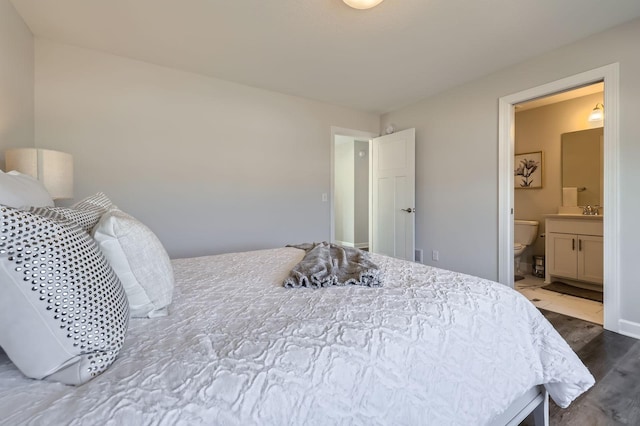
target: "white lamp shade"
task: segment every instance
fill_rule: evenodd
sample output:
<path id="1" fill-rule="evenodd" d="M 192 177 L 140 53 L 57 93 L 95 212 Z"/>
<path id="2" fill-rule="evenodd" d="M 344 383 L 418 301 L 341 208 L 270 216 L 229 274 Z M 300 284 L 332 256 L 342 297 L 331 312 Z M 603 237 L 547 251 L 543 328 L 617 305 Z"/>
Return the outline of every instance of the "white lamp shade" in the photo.
<path id="1" fill-rule="evenodd" d="M 375 7 L 377 5 L 383 1 L 384 0 L 343 0 L 346 4 L 353 8 L 358 9 L 367 9 Z"/>
<path id="2" fill-rule="evenodd" d="M 604 107 L 602 104 L 598 103 L 594 109 L 592 111 L 588 119 L 590 122 L 599 121 L 603 120 L 604 116 Z"/>
<path id="3" fill-rule="evenodd" d="M 16 149 L 10 149 L 5 152 L 6 171 L 14 170 L 31 176 L 39 180 L 45 187 L 53 199 L 68 199 L 73 198 L 73 157 L 69 154 L 57 151 L 43 149 L 29 148 L 20 148 Z"/>

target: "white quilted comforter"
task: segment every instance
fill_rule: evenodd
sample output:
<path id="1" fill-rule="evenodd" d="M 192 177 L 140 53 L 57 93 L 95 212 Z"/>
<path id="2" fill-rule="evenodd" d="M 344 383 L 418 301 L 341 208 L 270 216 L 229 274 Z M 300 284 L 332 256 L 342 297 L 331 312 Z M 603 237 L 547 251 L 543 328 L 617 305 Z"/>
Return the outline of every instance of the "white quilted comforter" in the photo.
<path id="1" fill-rule="evenodd" d="M 565 342 L 531 303 L 512 289 L 487 280 L 381 256 L 372 256 L 383 272 L 384 288 L 339 287 L 316 290 L 283 288 L 281 284 L 291 268 L 302 259 L 303 252 L 293 247 L 173 261 L 178 285 L 169 317 L 132 320 L 123 351 L 109 370 L 85 385 L 74 387 L 25 379 L 0 350 L 0 423 L 10 425 L 179 425 L 389 424 L 475 425 L 486 423 L 530 387 L 544 383 L 557 404 L 565 406 L 595 382 L 591 375 Z"/>

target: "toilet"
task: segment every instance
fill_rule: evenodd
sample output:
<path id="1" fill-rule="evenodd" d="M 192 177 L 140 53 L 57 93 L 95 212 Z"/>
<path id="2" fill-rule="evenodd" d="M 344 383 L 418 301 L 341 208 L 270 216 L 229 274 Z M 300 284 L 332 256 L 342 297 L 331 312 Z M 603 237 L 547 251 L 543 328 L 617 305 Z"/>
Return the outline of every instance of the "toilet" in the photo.
<path id="1" fill-rule="evenodd" d="M 514 220 L 514 257 L 516 274 L 520 274 L 520 264 L 521 256 L 525 249 L 535 241 L 537 236 L 539 223 L 538 221 L 520 220 Z"/>

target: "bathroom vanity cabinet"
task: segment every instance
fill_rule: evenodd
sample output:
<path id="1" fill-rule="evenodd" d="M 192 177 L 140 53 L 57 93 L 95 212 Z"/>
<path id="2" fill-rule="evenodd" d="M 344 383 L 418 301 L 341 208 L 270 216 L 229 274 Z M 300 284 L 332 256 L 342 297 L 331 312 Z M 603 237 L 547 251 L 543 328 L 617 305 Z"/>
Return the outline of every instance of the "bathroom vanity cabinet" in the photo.
<path id="1" fill-rule="evenodd" d="M 545 282 L 553 282 L 555 277 L 593 284 L 602 285 L 603 281 L 603 227 L 602 216 L 562 215 L 547 215 L 546 220 L 545 240 L 546 262 L 546 276 Z"/>

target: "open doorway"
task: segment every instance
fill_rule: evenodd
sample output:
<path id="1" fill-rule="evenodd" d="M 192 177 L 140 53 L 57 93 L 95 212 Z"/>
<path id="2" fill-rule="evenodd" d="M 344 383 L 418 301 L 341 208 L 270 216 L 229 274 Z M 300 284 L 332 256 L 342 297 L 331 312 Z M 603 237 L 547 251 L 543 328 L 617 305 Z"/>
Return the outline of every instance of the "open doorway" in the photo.
<path id="1" fill-rule="evenodd" d="M 499 282 L 514 287 L 514 196 L 515 144 L 515 105 L 527 101 L 562 92 L 601 81 L 605 83 L 604 94 L 604 103 L 606 110 L 604 133 L 604 202 L 603 231 L 607 238 L 603 240 L 604 274 L 604 328 L 616 332 L 624 332 L 624 324 L 620 321 L 619 278 L 620 274 L 619 257 L 620 248 L 617 232 L 620 220 L 618 206 L 619 156 L 618 152 L 619 124 L 619 64 L 616 63 L 599 68 L 506 96 L 499 99 L 499 225 Z"/>
<path id="2" fill-rule="evenodd" d="M 349 246 L 368 249 L 370 245 L 370 193 L 371 189 L 370 178 L 370 158 L 371 140 L 378 135 L 370 132 L 331 126 L 331 157 L 330 232 L 331 242 Z M 356 167 L 358 172 L 356 177 Z"/>
<path id="3" fill-rule="evenodd" d="M 515 105 L 515 137 L 514 141 L 515 163 L 514 190 L 514 252 L 515 288 L 540 308 L 603 325 L 603 198 L 604 194 L 603 145 L 603 117 L 599 113 L 603 111 L 604 83 L 599 82 L 582 87 L 547 96 Z"/>
<path id="4" fill-rule="evenodd" d="M 359 137 L 339 135 L 334 136 L 334 215 L 335 243 L 345 246 L 368 250 L 370 242 L 369 231 L 369 181 L 370 141 Z"/>
<path id="5" fill-rule="evenodd" d="M 353 130 L 332 127 L 331 150 L 331 241 L 344 245 L 367 249 L 372 252 L 414 261 L 415 255 L 415 128 L 406 129 L 381 136 Z M 368 177 L 365 185 L 364 176 Z"/>

